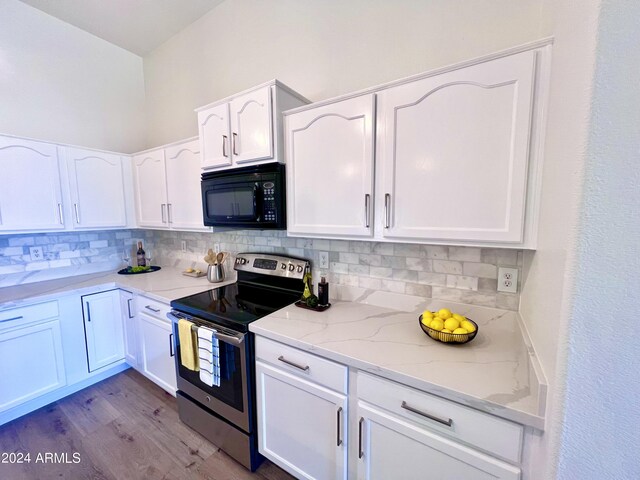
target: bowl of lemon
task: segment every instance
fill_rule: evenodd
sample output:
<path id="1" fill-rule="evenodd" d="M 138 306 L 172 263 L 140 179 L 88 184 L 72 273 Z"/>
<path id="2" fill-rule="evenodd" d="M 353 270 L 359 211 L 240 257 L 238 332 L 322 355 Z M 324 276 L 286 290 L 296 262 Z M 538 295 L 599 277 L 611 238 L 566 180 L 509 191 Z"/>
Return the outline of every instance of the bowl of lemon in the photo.
<path id="1" fill-rule="evenodd" d="M 473 321 L 463 316 L 456 313 L 452 313 L 449 309 L 444 308 L 434 312 L 426 309 L 419 317 L 419 323 L 424 333 L 433 339 L 444 343 L 459 344 L 466 343 L 472 340 L 477 335 L 478 329 L 478 325 Z"/>

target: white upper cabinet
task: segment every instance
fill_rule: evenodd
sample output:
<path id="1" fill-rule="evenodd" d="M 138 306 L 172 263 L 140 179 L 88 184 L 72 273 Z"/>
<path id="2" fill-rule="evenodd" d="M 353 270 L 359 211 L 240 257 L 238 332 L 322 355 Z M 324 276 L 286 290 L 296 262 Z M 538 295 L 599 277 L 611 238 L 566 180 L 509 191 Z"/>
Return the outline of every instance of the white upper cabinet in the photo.
<path id="1" fill-rule="evenodd" d="M 199 133 L 201 153 L 201 164 L 202 168 L 213 168 L 229 166 L 232 164 L 229 134 L 229 104 L 225 103 L 210 108 L 206 110 L 198 112 L 198 117 Z"/>
<path id="2" fill-rule="evenodd" d="M 64 229 L 63 205 L 57 147 L 54 145 L 10 137 L 0 136 L 0 231 L 14 231 L 53 230 Z"/>
<path id="3" fill-rule="evenodd" d="M 169 227 L 168 222 L 166 180 L 164 150 L 158 149 L 133 156 L 133 164 L 136 198 L 136 207 L 138 218 L 138 225 L 142 227 Z"/>
<path id="4" fill-rule="evenodd" d="M 469 242 L 523 242 L 523 236 L 536 55 L 532 50 L 440 74 L 387 89 L 378 94 L 378 163 L 382 188 L 378 192 L 378 204 L 383 212 L 381 224 L 382 236 L 392 239 L 427 239 Z"/>
<path id="5" fill-rule="evenodd" d="M 369 237 L 373 234 L 373 200 L 374 138 L 373 134 L 375 95 L 369 94 L 318 107 L 304 110 L 285 116 L 285 133 L 287 164 L 287 217 L 288 232 L 293 235 L 324 234 L 340 236 Z"/>
<path id="6" fill-rule="evenodd" d="M 271 88 L 263 88 L 232 99 L 230 106 L 230 115 L 232 147 L 232 153 L 234 162 L 239 164 L 273 158 L 273 136 Z"/>
<path id="7" fill-rule="evenodd" d="M 96 228 L 125 227 L 127 223 L 122 159 L 119 155 L 79 149 L 75 148 L 66 148 L 66 155 L 71 201 L 72 215 L 71 223 L 74 228 Z"/>
<path id="8" fill-rule="evenodd" d="M 201 171 L 200 158 L 200 149 L 198 140 L 192 140 L 185 143 L 170 146 L 165 149 L 167 189 L 168 204 L 167 209 L 168 221 L 171 228 L 193 230 L 197 229 L 208 230 L 203 223 L 201 187 L 200 180 Z"/>
<path id="9" fill-rule="evenodd" d="M 306 99 L 276 80 L 269 82 L 215 103 L 197 109 L 200 140 L 201 162 L 202 169 L 222 169 L 276 161 L 284 163 L 282 120 L 282 111 L 310 103 Z"/>

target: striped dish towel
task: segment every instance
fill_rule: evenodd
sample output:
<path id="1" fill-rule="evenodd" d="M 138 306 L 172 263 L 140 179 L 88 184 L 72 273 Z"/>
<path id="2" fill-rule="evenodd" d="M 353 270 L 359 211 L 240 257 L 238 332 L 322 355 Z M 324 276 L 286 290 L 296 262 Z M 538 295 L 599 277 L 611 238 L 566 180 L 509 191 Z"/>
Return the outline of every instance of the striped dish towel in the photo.
<path id="1" fill-rule="evenodd" d="M 219 342 L 216 336 L 216 330 L 205 327 L 198 327 L 198 353 L 200 370 L 199 375 L 202 382 L 209 386 L 220 386 L 220 369 L 219 346 Z"/>

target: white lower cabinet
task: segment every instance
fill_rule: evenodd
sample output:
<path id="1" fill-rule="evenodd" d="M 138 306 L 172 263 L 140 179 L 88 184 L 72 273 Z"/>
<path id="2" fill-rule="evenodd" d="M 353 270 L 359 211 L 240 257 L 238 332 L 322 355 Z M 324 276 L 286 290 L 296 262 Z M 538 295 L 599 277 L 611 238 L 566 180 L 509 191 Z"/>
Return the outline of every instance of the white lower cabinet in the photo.
<path id="1" fill-rule="evenodd" d="M 124 341 L 122 315 L 120 303 L 119 290 L 112 290 L 94 294 L 82 296 L 87 351 L 90 373 L 118 361 L 124 359 Z"/>
<path id="2" fill-rule="evenodd" d="M 44 303 L 0 312 L 0 379 L 0 413 L 66 385 L 66 381 L 57 301 Z"/>
<path id="3" fill-rule="evenodd" d="M 125 361 L 131 366 L 135 368 L 138 366 L 138 328 L 137 317 L 135 313 L 135 308 L 133 304 L 134 298 L 133 294 L 127 291 L 120 290 L 120 299 L 123 322 L 124 340 L 124 351 Z"/>
<path id="4" fill-rule="evenodd" d="M 256 386 L 259 452 L 270 460 L 298 478 L 309 479 L 341 479 L 378 480 L 397 479 L 480 480 L 489 479 L 520 480 L 524 427 L 509 421 L 364 372 L 353 370 L 348 393 L 348 375 L 346 366 L 257 335 L 256 340 Z"/>
<path id="5" fill-rule="evenodd" d="M 347 401 L 347 367 L 262 337 L 256 337 L 256 386 L 259 452 L 266 457 L 298 478 L 309 479 L 346 479 L 348 474 L 347 461 L 348 414 Z"/>
<path id="6" fill-rule="evenodd" d="M 310 479 L 347 479 L 346 441 L 347 396 L 333 391 L 257 360 L 256 365 L 259 442 L 259 450 L 266 457 L 299 478 Z"/>
<path id="7" fill-rule="evenodd" d="M 403 479 L 477 480 L 501 479 L 516 480 L 520 478 L 519 469 L 435 433 L 417 423 L 400 419 L 384 411 L 359 401 L 357 411 L 359 417 L 357 478 L 370 480 Z"/>
<path id="8" fill-rule="evenodd" d="M 137 299 L 138 307 L 138 332 L 140 337 L 139 346 L 138 368 L 141 373 L 165 390 L 175 396 L 177 385 L 176 373 L 174 359 L 175 354 L 171 321 L 166 317 L 166 313 L 170 310 L 169 306 L 140 295 Z"/>

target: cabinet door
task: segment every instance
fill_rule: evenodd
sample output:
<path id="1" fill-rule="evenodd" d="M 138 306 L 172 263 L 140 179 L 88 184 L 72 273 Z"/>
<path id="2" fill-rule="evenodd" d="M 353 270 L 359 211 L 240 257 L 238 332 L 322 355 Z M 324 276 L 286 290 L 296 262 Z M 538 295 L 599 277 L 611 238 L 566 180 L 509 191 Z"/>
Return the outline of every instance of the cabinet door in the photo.
<path id="1" fill-rule="evenodd" d="M 230 136 L 229 135 L 229 104 L 226 103 L 198 112 L 199 138 L 201 153 L 201 168 L 205 169 L 229 166 L 232 164 Z"/>
<path id="2" fill-rule="evenodd" d="M 346 447 L 347 431 L 347 401 L 345 396 L 290 374 L 262 362 L 256 361 L 258 433 L 259 450 L 263 455 L 298 478 L 311 479 L 346 479 L 347 475 Z"/>
<path id="3" fill-rule="evenodd" d="M 4 411 L 66 385 L 62 346 L 59 320 L 55 319 L 47 322 L 9 330 L 0 333 L 0 356 L 3 360 L 0 364 L 0 377 L 2 385 L 0 389 L 0 412 Z"/>
<path id="4" fill-rule="evenodd" d="M 383 215 L 379 215 L 384 236 L 391 238 L 481 241 L 521 242 L 523 238 L 526 186 L 535 66 L 535 52 L 525 52 L 398 86 L 381 92 L 378 97 L 378 132 L 380 137 L 379 156 L 383 190 L 377 194 Z"/>
<path id="5" fill-rule="evenodd" d="M 361 480 L 390 479 L 485 480 L 497 479 L 514 480 L 521 478 L 519 469 L 438 435 L 416 424 L 402 420 L 359 401 L 358 406 L 358 447 L 357 478 Z"/>
<path id="6" fill-rule="evenodd" d="M 201 188 L 201 175 L 199 142 L 197 140 L 170 147 L 165 149 L 167 180 L 168 210 L 168 221 L 171 228 L 192 230 L 197 229 L 207 230 L 203 223 L 203 212 Z"/>
<path id="7" fill-rule="evenodd" d="M 41 230 L 64 229 L 64 221 L 57 147 L 54 145 L 0 136 L 0 231 Z"/>
<path id="8" fill-rule="evenodd" d="M 288 198 L 288 232 L 301 235 L 310 234 L 348 236 L 372 236 L 374 150 L 372 133 L 375 97 L 371 94 L 286 116 L 287 176 Z"/>
<path id="9" fill-rule="evenodd" d="M 155 151 L 133 156 L 133 163 L 135 182 L 135 187 L 136 202 L 139 226 L 144 227 L 169 227 L 168 221 L 165 164 L 163 149 Z"/>
<path id="10" fill-rule="evenodd" d="M 123 325 L 120 298 L 118 289 L 95 294 L 82 296 L 87 352 L 90 372 L 124 359 L 124 342 Z"/>
<path id="11" fill-rule="evenodd" d="M 177 387 L 177 383 L 174 359 L 173 357 L 175 353 L 173 341 L 173 334 L 170 322 L 153 317 L 144 313 L 139 313 L 139 327 L 141 352 L 140 360 L 142 371 L 145 375 L 165 390 L 175 395 Z"/>
<path id="12" fill-rule="evenodd" d="M 93 228 L 122 227 L 127 225 L 126 213 L 122 158 L 118 155 L 72 148 L 67 148 L 67 164 L 72 204 L 72 223 L 75 228 Z"/>
<path id="13" fill-rule="evenodd" d="M 123 322 L 124 344 L 124 356 L 127 363 L 136 369 L 138 365 L 138 331 L 137 318 L 135 314 L 135 309 L 133 303 L 133 296 L 130 292 L 124 291 L 120 291 L 120 299 Z"/>
<path id="14" fill-rule="evenodd" d="M 269 86 L 232 99 L 230 106 L 231 142 L 231 149 L 234 163 L 240 164 L 273 158 L 273 136 L 271 90 Z"/>

